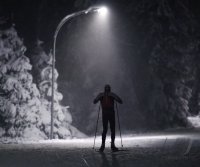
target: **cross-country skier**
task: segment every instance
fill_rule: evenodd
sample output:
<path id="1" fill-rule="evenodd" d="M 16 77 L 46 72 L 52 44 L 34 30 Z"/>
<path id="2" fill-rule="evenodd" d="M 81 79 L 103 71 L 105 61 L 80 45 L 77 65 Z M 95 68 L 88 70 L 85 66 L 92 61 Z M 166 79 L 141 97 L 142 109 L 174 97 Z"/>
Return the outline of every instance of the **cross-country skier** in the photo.
<path id="1" fill-rule="evenodd" d="M 115 145 L 115 116 L 114 105 L 114 101 L 118 102 L 118 103 L 122 104 L 122 101 L 115 93 L 111 92 L 111 88 L 109 84 L 105 85 L 105 89 L 103 93 L 99 93 L 97 97 L 94 100 L 94 104 L 95 104 L 99 101 L 100 101 L 102 110 L 102 119 L 103 127 L 102 140 L 102 144 L 99 150 L 99 151 L 103 152 L 105 148 L 106 132 L 107 134 L 108 126 L 108 122 L 110 123 L 111 137 L 111 147 L 112 151 L 118 151 L 118 149 Z"/>

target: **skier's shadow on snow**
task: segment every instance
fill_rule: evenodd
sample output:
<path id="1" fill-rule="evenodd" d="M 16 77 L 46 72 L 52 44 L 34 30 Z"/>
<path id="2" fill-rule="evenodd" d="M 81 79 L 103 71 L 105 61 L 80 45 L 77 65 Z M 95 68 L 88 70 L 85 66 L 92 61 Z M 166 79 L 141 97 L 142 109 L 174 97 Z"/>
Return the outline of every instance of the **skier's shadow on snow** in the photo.
<path id="1" fill-rule="evenodd" d="M 119 163 L 116 156 L 118 155 L 111 153 L 111 163 L 109 163 L 109 161 L 107 157 L 109 155 L 107 155 L 103 152 L 101 153 L 100 153 L 102 161 L 101 167 L 110 167 L 108 166 L 120 167 Z"/>

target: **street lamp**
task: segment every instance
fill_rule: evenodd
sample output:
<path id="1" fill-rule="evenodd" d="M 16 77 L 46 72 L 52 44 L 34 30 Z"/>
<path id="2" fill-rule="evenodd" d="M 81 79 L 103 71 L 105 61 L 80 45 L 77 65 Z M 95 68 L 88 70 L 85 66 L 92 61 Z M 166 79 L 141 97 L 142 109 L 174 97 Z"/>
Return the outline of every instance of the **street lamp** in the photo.
<path id="1" fill-rule="evenodd" d="M 105 16 L 107 12 L 107 8 L 103 7 L 91 7 L 86 10 L 79 11 L 66 16 L 60 21 L 58 25 L 54 34 L 53 49 L 52 67 L 52 91 L 51 108 L 51 122 L 50 135 L 50 139 L 53 139 L 53 132 L 54 116 L 54 84 L 55 78 L 54 74 L 55 70 L 55 62 L 56 48 L 56 44 L 57 36 L 62 26 L 68 21 L 73 18 L 78 16 L 83 15 L 90 13 L 98 12 L 100 15 Z"/>

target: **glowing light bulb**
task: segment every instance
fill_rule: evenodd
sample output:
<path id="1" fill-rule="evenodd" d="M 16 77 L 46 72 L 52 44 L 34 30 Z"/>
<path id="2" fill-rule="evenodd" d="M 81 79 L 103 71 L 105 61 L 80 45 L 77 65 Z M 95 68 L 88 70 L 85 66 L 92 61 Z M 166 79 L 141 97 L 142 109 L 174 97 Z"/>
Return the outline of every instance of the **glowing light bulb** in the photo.
<path id="1" fill-rule="evenodd" d="M 106 15 L 108 11 L 106 7 L 102 7 L 97 10 L 100 15 L 105 16 Z"/>

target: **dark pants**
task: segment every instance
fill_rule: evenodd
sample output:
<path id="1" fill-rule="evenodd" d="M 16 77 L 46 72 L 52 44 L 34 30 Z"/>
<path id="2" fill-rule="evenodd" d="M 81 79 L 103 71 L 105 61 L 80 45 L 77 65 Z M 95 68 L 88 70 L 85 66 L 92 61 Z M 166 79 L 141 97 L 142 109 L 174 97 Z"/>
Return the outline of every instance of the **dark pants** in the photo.
<path id="1" fill-rule="evenodd" d="M 114 143 L 115 139 L 115 114 L 114 110 L 103 110 L 102 115 L 103 128 L 102 139 L 102 144 L 105 144 L 106 136 L 108 128 L 108 121 L 110 125 L 111 135 L 111 142 Z"/>

